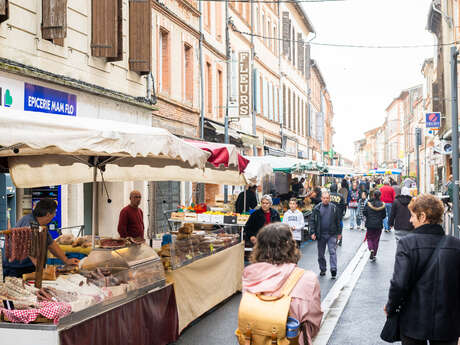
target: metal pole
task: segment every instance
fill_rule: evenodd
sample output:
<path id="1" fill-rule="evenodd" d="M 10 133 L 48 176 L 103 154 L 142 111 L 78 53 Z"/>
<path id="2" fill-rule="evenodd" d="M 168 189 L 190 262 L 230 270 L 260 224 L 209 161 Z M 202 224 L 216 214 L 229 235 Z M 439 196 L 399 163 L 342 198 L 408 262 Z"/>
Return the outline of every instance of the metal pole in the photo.
<path id="1" fill-rule="evenodd" d="M 454 185 L 453 186 L 453 211 L 454 229 L 454 233 L 458 238 L 459 234 L 458 224 L 459 226 L 459 151 L 458 144 L 459 146 L 458 127 L 458 91 L 457 68 L 457 60 L 459 52 L 454 45 L 451 49 L 451 88 L 452 110 L 452 147 L 453 149 L 452 154 L 453 176 Z"/>
<path id="2" fill-rule="evenodd" d="M 97 213 L 97 168 L 98 167 L 94 166 L 93 171 L 92 195 L 92 244 L 92 248 L 95 248 L 95 241 L 96 229 L 98 224 Z"/>
<path id="3" fill-rule="evenodd" d="M 252 114 L 251 112 L 252 118 L 252 133 L 255 137 L 257 135 L 256 118 L 256 111 L 255 107 L 256 103 L 255 86 L 256 81 L 254 77 L 254 61 L 255 57 L 254 36 L 254 1 L 250 0 L 251 16 L 250 20 L 251 32 L 251 38 L 250 36 L 251 42 L 251 78 L 250 76 L 251 84 L 251 88 L 252 102 L 251 106 Z M 257 157 L 257 146 L 253 144 L 253 155 Z"/>
<path id="4" fill-rule="evenodd" d="M 203 24 L 202 5 L 203 1 L 199 1 L 199 10 L 201 14 L 199 20 L 200 39 L 199 40 L 199 57 L 200 79 L 200 138 L 204 141 L 204 117 L 205 113 L 204 108 L 205 107 L 204 102 L 204 76 L 203 53 Z"/>
<path id="5" fill-rule="evenodd" d="M 420 149 L 421 142 L 420 141 L 421 137 L 419 131 L 421 131 L 421 129 L 420 128 L 416 128 L 416 171 L 417 177 L 416 181 L 417 189 L 417 193 L 420 194 Z"/>
<path id="6" fill-rule="evenodd" d="M 225 33 L 226 55 L 226 74 L 227 78 L 226 85 L 226 96 L 225 119 L 225 143 L 229 145 L 229 106 L 230 84 L 231 79 L 230 68 L 231 68 L 230 63 L 230 55 L 231 53 L 230 48 L 229 25 L 229 5 L 228 0 L 225 0 Z M 224 203 L 228 203 L 228 185 L 224 185 Z"/>

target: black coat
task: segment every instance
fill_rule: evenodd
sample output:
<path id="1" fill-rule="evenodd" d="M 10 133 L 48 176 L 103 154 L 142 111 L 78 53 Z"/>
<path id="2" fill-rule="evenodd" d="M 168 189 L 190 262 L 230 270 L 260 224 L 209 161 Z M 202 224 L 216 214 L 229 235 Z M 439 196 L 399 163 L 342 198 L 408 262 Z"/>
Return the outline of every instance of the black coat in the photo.
<path id="1" fill-rule="evenodd" d="M 330 200 L 333 204 L 337 206 L 338 209 L 341 214 L 341 219 L 345 216 L 346 210 L 347 205 L 343 196 L 342 195 L 342 194 L 335 192 L 331 192 L 330 195 Z"/>
<path id="2" fill-rule="evenodd" d="M 383 221 L 386 216 L 386 212 L 384 203 L 379 200 L 378 201 L 372 200 L 366 204 L 364 209 L 363 214 L 366 218 L 365 225 L 367 229 L 374 229 L 379 230 L 383 228 Z"/>
<path id="3" fill-rule="evenodd" d="M 256 208 L 258 204 L 256 194 L 254 191 L 248 190 L 246 192 L 246 208 L 244 211 L 244 191 L 239 194 L 235 203 L 235 209 L 236 213 L 240 213 L 247 212 L 251 209 L 252 209 Z"/>
<path id="4" fill-rule="evenodd" d="M 316 235 L 317 239 L 321 239 L 321 217 L 320 210 L 322 203 L 320 203 L 313 208 L 309 221 L 310 235 Z M 340 222 L 342 218 L 342 213 L 332 202 L 329 204 L 332 208 L 333 212 L 333 219 L 331 222 L 331 226 L 330 233 L 336 234 L 340 236 L 341 232 Z"/>
<path id="5" fill-rule="evenodd" d="M 400 239 L 397 249 L 394 271 L 389 292 L 389 297 L 386 310 L 389 314 L 393 313 L 398 306 L 402 305 L 400 324 L 402 334 L 408 337 L 424 340 L 451 341 L 460 337 L 460 240 L 450 236 L 439 253 L 439 259 L 432 269 L 428 270 L 426 266 L 437 245 L 444 235 L 443 229 L 440 225 L 430 224 L 418 227 L 410 234 Z"/>
<path id="6" fill-rule="evenodd" d="M 265 224 L 265 215 L 261 208 L 259 208 L 251 214 L 245 226 L 244 231 L 244 238 L 247 244 L 251 246 L 250 238 L 257 235 L 259 231 Z M 270 207 L 270 213 L 271 223 L 281 222 L 280 216 L 278 212 Z"/>
<path id="7" fill-rule="evenodd" d="M 408 205 L 412 199 L 412 197 L 407 195 L 400 195 L 395 198 L 395 200 L 392 205 L 391 213 L 389 219 L 389 223 L 390 227 L 394 226 L 395 230 L 402 230 L 409 231 L 413 230 L 413 226 L 410 220 L 411 215 L 409 210 Z"/>

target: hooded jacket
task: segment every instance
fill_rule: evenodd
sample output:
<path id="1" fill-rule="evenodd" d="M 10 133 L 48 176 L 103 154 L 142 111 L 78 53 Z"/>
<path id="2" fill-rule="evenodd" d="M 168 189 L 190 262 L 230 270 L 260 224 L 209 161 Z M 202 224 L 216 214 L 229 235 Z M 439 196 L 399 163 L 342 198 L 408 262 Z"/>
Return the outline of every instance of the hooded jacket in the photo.
<path id="1" fill-rule="evenodd" d="M 426 224 L 417 228 L 398 242 L 393 276 L 389 292 L 388 302 L 386 307 L 388 314 L 393 314 L 398 307 L 402 305 L 400 320 L 401 334 L 416 339 L 442 341 L 451 341 L 460 337 L 460 240 L 449 235 L 440 251 L 435 265 L 427 267 L 429 260 L 439 242 L 445 236 L 443 228 L 436 224 Z"/>
<path id="2" fill-rule="evenodd" d="M 386 216 L 385 204 L 379 200 L 372 200 L 366 204 L 364 209 L 363 214 L 366 218 L 365 225 L 367 229 L 371 229 L 380 230 L 383 228 L 383 221 Z"/>
<path id="3" fill-rule="evenodd" d="M 303 332 L 300 333 L 299 344 L 312 344 L 312 338 L 318 333 L 320 326 L 323 314 L 321 310 L 321 292 L 319 282 L 317 276 L 311 271 L 306 271 L 302 277 L 291 292 L 291 303 L 289 315 L 291 315 L 305 325 L 305 329 L 307 337 L 307 342 L 304 342 Z M 245 268 L 243 274 L 243 293 L 248 292 L 255 294 L 260 293 L 267 295 L 278 295 L 283 285 L 297 266 L 293 264 L 274 265 L 262 262 L 250 265 Z"/>
<path id="4" fill-rule="evenodd" d="M 392 227 L 394 226 L 395 230 L 402 230 L 409 231 L 413 230 L 413 226 L 410 220 L 411 215 L 409 210 L 408 205 L 412 199 L 412 197 L 408 195 L 400 195 L 396 197 L 392 207 L 389 220 L 389 226 Z"/>

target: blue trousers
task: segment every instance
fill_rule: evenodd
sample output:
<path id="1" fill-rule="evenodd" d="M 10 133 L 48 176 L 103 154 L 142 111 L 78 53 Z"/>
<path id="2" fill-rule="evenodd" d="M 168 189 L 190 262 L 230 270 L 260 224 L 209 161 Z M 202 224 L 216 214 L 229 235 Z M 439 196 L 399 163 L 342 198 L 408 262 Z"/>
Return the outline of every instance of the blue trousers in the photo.
<path id="1" fill-rule="evenodd" d="M 317 241 L 318 255 L 318 260 L 320 271 L 327 271 L 327 265 L 325 257 L 325 250 L 327 245 L 330 258 L 331 271 L 337 271 L 337 262 L 336 247 L 337 237 L 336 235 L 322 234 Z"/>
<path id="2" fill-rule="evenodd" d="M 390 229 L 389 224 L 389 218 L 391 213 L 392 205 L 391 203 L 385 203 L 386 216 L 383 223 L 385 230 L 389 230 Z"/>

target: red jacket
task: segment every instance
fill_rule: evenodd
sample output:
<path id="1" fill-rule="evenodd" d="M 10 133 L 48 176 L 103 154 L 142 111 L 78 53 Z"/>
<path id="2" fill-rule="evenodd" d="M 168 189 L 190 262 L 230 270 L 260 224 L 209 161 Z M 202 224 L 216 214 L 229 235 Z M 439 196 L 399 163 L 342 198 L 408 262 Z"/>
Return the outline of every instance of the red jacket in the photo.
<path id="1" fill-rule="evenodd" d="M 380 188 L 381 196 L 381 201 L 385 203 L 393 203 L 395 199 L 395 193 L 394 189 L 390 186 L 389 185 L 385 185 Z"/>

